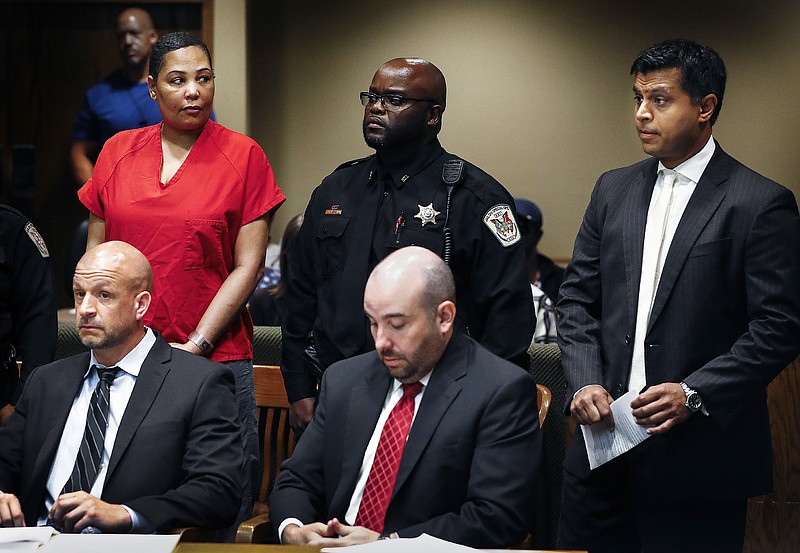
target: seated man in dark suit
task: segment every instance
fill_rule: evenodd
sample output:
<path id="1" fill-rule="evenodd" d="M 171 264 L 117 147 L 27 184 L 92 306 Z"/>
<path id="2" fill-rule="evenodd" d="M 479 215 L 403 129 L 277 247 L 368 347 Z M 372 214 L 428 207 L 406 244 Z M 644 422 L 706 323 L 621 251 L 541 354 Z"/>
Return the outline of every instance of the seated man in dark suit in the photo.
<path id="1" fill-rule="evenodd" d="M 424 248 L 409 246 L 389 255 L 374 269 L 366 285 L 364 305 L 377 350 L 332 365 L 323 376 L 319 404 L 312 421 L 299 442 L 292 457 L 285 462 L 269 502 L 271 519 L 283 544 L 326 546 L 349 545 L 385 538 L 414 537 L 425 534 L 474 547 L 507 547 L 522 540 L 532 526 L 533 490 L 540 463 L 541 449 L 534 381 L 524 370 L 498 357 L 467 336 L 452 332 L 456 311 L 452 272 L 437 255 Z"/>
<path id="2" fill-rule="evenodd" d="M 159 334 L 141 323 L 151 301 L 152 272 L 144 255 L 124 242 L 107 242 L 87 252 L 76 266 L 73 286 L 79 336 L 90 351 L 39 368 L 30 376 L 14 414 L 0 431 L 0 491 L 0 526 L 51 525 L 65 532 L 98 531 L 107 532 L 152 532 L 180 526 L 223 527 L 232 523 L 240 505 L 242 448 L 235 410 L 234 379 L 226 367 L 170 347 Z"/>

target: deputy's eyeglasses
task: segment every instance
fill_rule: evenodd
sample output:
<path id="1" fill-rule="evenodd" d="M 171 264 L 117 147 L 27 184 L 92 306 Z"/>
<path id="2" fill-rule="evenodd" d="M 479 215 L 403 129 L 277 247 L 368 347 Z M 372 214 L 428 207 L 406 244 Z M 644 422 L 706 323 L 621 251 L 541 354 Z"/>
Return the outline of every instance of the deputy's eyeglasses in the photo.
<path id="1" fill-rule="evenodd" d="M 383 107 L 388 110 L 395 111 L 401 110 L 408 106 L 410 102 L 426 102 L 434 104 L 439 103 L 435 100 L 427 98 L 412 98 L 394 94 L 377 94 L 369 92 L 360 92 L 360 99 L 363 106 L 367 107 L 380 100 Z"/>

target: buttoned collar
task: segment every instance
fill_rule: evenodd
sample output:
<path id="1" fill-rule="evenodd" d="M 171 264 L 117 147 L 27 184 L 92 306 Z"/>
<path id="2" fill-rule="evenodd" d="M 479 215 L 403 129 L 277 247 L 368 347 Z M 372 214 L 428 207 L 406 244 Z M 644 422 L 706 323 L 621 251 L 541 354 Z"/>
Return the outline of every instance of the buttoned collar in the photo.
<path id="1" fill-rule="evenodd" d="M 377 164 L 377 180 L 385 179 L 387 175 L 391 177 L 391 181 L 393 182 L 396 189 L 401 189 L 406 181 L 423 170 L 442 154 L 443 149 L 438 139 L 435 138 L 422 146 L 407 162 L 391 166 L 386 164 L 376 154 Z"/>

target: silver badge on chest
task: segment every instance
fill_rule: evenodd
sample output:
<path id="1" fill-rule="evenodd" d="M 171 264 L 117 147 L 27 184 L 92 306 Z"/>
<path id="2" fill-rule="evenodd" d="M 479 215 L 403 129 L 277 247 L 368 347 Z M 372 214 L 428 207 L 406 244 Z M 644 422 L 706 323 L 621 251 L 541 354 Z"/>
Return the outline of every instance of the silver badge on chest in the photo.
<path id="1" fill-rule="evenodd" d="M 418 205 L 419 209 L 419 213 L 413 217 L 417 218 L 421 220 L 421 226 L 424 227 L 427 223 L 431 223 L 436 226 L 436 216 L 440 214 L 440 212 L 433 209 L 432 202 L 426 206 Z"/>

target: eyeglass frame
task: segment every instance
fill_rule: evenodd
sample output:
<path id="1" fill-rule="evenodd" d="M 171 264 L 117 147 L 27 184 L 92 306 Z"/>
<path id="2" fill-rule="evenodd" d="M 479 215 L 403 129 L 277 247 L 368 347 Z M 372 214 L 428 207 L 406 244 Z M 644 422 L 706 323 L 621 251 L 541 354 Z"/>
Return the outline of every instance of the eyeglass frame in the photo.
<path id="1" fill-rule="evenodd" d="M 394 110 L 395 109 L 401 109 L 402 105 L 396 106 L 390 103 L 388 108 L 387 107 L 386 99 L 390 97 L 398 98 L 402 101 L 427 102 L 435 105 L 439 105 L 440 101 L 430 98 L 414 98 L 392 93 L 381 94 L 365 91 L 358 93 L 363 107 L 366 107 L 379 101 L 384 109 Z"/>

